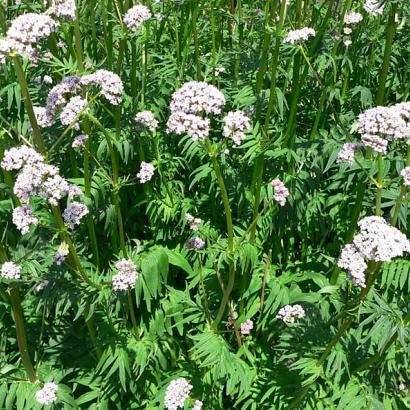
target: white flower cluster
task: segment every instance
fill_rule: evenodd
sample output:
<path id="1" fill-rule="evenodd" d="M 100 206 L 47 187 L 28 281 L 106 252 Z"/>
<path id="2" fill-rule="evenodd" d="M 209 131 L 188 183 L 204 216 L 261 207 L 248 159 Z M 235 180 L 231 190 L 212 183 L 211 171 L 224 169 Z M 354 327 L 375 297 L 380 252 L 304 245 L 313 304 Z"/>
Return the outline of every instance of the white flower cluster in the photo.
<path id="1" fill-rule="evenodd" d="M 381 15 L 383 14 L 384 6 L 381 2 L 380 0 L 366 0 L 363 6 L 365 10 L 369 15 L 374 16 Z"/>
<path id="2" fill-rule="evenodd" d="M 52 382 L 49 382 L 44 384 L 43 388 L 37 391 L 35 395 L 35 397 L 38 403 L 44 405 L 49 405 L 53 403 L 57 400 L 57 397 L 58 385 Z"/>
<path id="3" fill-rule="evenodd" d="M 72 144 L 72 148 L 76 149 L 80 149 L 84 147 L 89 138 L 88 135 L 83 134 L 79 134 L 81 135 L 76 136 L 73 141 Z"/>
<path id="4" fill-rule="evenodd" d="M 72 125 L 74 129 L 79 129 L 78 120 L 81 114 L 86 110 L 88 105 L 87 100 L 79 96 L 74 96 L 70 98 L 70 99 L 62 110 L 60 114 L 60 120 L 63 125 Z"/>
<path id="5" fill-rule="evenodd" d="M 225 96 L 214 86 L 202 81 L 191 81 L 186 83 L 180 88 L 173 93 L 170 105 L 171 112 L 182 112 L 188 114 L 198 114 L 202 113 L 219 115 L 225 102 Z"/>
<path id="6" fill-rule="evenodd" d="M 137 30 L 144 22 L 148 20 L 152 17 L 152 13 L 150 12 L 149 8 L 143 5 L 137 5 L 130 8 L 126 13 L 123 19 L 123 21 L 126 27 L 131 30 Z"/>
<path id="7" fill-rule="evenodd" d="M 345 143 L 342 147 L 338 154 L 336 162 L 339 163 L 344 163 L 353 164 L 354 160 L 354 156 L 357 151 L 362 147 L 362 144 L 356 143 Z"/>
<path id="8" fill-rule="evenodd" d="M 112 277 L 112 281 L 113 289 L 117 291 L 120 290 L 126 290 L 134 288 L 137 277 L 136 264 L 130 259 L 122 259 L 116 262 L 115 266 L 118 271 L 118 273 Z"/>
<path id="9" fill-rule="evenodd" d="M 240 324 L 241 334 L 244 335 L 249 335 L 254 326 L 253 321 L 249 319 Z"/>
<path id="10" fill-rule="evenodd" d="M 209 133 L 210 120 L 207 118 L 203 118 L 193 114 L 188 114 L 181 112 L 172 113 L 168 120 L 167 125 L 167 133 L 174 133 L 178 135 L 186 134 L 190 136 L 193 141 L 204 140 L 208 137 Z"/>
<path id="11" fill-rule="evenodd" d="M 98 69 L 95 73 L 81 77 L 80 81 L 81 85 L 86 86 L 92 84 L 96 85 L 100 87 L 100 92 L 111 104 L 115 105 L 119 105 L 122 100 L 122 96 L 124 89 L 122 81 L 118 75 L 110 71 L 103 69 Z"/>
<path id="12" fill-rule="evenodd" d="M 378 216 L 364 217 L 358 224 L 360 229 L 358 234 L 354 236 L 352 243 L 345 246 L 342 251 L 338 261 L 338 266 L 346 270 L 352 282 L 361 287 L 366 287 L 365 274 L 368 261 L 383 262 L 389 261 L 395 257 L 401 256 L 406 252 L 410 252 L 410 242 L 405 235 L 395 228 L 387 224 L 383 218 Z"/>
<path id="13" fill-rule="evenodd" d="M 21 234 L 25 235 L 29 230 L 32 225 L 38 225 L 38 219 L 33 213 L 33 211 L 30 206 L 26 205 L 25 206 L 17 207 L 13 210 L 13 215 L 12 217 L 13 223 L 21 233 Z"/>
<path id="14" fill-rule="evenodd" d="M 304 28 L 289 31 L 285 38 L 284 39 L 284 43 L 288 43 L 293 44 L 299 41 L 306 41 L 311 37 L 315 37 L 316 33 L 314 29 L 308 27 L 304 27 Z"/>
<path id="15" fill-rule="evenodd" d="M 194 403 L 194 407 L 193 405 L 192 410 L 202 410 L 203 405 L 202 401 L 198 400 L 197 399 Z"/>
<path id="16" fill-rule="evenodd" d="M 359 115 L 358 122 L 358 131 L 361 135 L 362 143 L 380 153 L 386 153 L 388 142 L 392 140 L 410 137 L 410 127 L 408 122 L 409 118 L 408 116 L 409 112 L 408 103 L 404 103 L 389 107 L 383 107 L 381 106 L 369 109 Z"/>
<path id="17" fill-rule="evenodd" d="M 196 231 L 199 229 L 199 225 L 202 223 L 202 219 L 194 217 L 190 213 L 186 213 L 185 216 L 186 221 L 187 221 L 189 226 L 192 231 Z"/>
<path id="18" fill-rule="evenodd" d="M 143 161 L 141 163 L 139 172 L 137 173 L 137 177 L 140 181 L 140 183 L 145 183 L 151 180 L 154 174 L 155 170 L 154 164 Z"/>
<path id="19" fill-rule="evenodd" d="M 410 186 L 410 166 L 406 166 L 401 172 L 400 175 L 402 176 L 403 180 L 403 185 L 408 186 Z"/>
<path id="20" fill-rule="evenodd" d="M 249 117 L 245 115 L 242 111 L 237 110 L 229 112 L 224 118 L 223 136 L 232 138 L 234 145 L 238 146 L 246 139 L 245 131 L 249 130 L 251 126 Z"/>
<path id="21" fill-rule="evenodd" d="M 6 279 L 19 279 L 21 276 L 21 267 L 12 262 L 6 262 L 1 266 L 0 276 Z"/>
<path id="22" fill-rule="evenodd" d="M 283 182 L 278 179 L 271 180 L 271 184 L 274 189 L 274 200 L 279 203 L 280 206 L 284 206 L 289 195 L 289 191 L 288 190 L 283 183 Z"/>
<path id="23" fill-rule="evenodd" d="M 48 284 L 50 283 L 49 280 L 46 279 L 42 281 L 36 286 L 36 289 L 35 287 L 36 292 L 39 292 L 45 289 Z"/>
<path id="24" fill-rule="evenodd" d="M 74 21 L 76 17 L 76 5 L 75 0 L 53 0 L 51 6 L 47 11 L 48 14 L 52 15 L 72 21 Z"/>
<path id="25" fill-rule="evenodd" d="M 299 319 L 304 317 L 305 316 L 305 312 L 302 306 L 298 304 L 294 304 L 296 305 L 287 305 L 281 308 L 276 316 L 276 318 L 288 323 L 294 323 L 295 319 Z"/>
<path id="26" fill-rule="evenodd" d="M 20 172 L 17 177 L 14 186 L 14 193 L 24 205 L 28 205 L 31 196 L 39 196 L 45 199 L 52 205 L 57 206 L 59 200 L 66 196 L 74 196 L 81 195 L 81 191 L 77 186 L 69 184 L 64 178 L 60 176 L 57 167 L 44 163 L 43 157 L 34 150 L 26 146 L 17 147 L 5 151 L 1 166 L 4 170 L 19 170 Z"/>
<path id="27" fill-rule="evenodd" d="M 63 218 L 67 226 L 68 225 L 73 230 L 75 226 L 80 224 L 81 219 L 89 213 L 88 207 L 83 203 L 77 201 L 74 201 L 64 210 L 63 214 Z"/>
<path id="28" fill-rule="evenodd" d="M 344 17 L 344 22 L 346 25 L 350 25 L 357 24 L 362 21 L 363 17 L 361 13 L 351 11 L 351 12 L 346 13 Z"/>
<path id="29" fill-rule="evenodd" d="M 150 111 L 143 111 L 137 113 L 134 119 L 136 123 L 138 128 L 141 129 L 148 128 L 150 132 L 155 132 L 155 131 L 158 126 L 158 122 L 155 118 L 154 114 Z"/>
<path id="30" fill-rule="evenodd" d="M 164 400 L 164 405 L 166 409 L 171 410 L 178 410 L 178 408 L 184 408 L 185 401 L 187 400 L 193 387 L 188 381 L 187 379 L 183 378 L 177 378 L 179 379 L 172 380 L 169 384 L 166 390 Z"/>
<path id="31" fill-rule="evenodd" d="M 201 238 L 196 236 L 190 239 L 185 243 L 185 247 L 188 249 L 192 249 L 201 250 L 205 248 L 205 243 Z"/>
<path id="32" fill-rule="evenodd" d="M 44 127 L 50 126 L 54 123 L 57 113 L 61 111 L 60 118 L 62 124 L 69 125 L 75 121 L 81 112 L 87 108 L 87 101 L 77 94 L 84 90 L 87 86 L 95 85 L 99 87 L 101 95 L 113 105 L 119 105 L 122 99 L 123 87 L 122 81 L 118 75 L 107 70 L 101 69 L 92 74 L 81 76 L 68 76 L 50 90 L 45 107 L 35 107 L 35 113 L 39 126 Z"/>
<path id="33" fill-rule="evenodd" d="M 180 88 L 173 93 L 170 105 L 171 114 L 167 123 L 167 132 L 179 135 L 186 133 L 194 140 L 203 140 L 207 138 L 209 134 L 210 119 L 200 116 L 207 114 L 220 114 L 222 108 L 225 103 L 225 96 L 215 87 L 205 82 L 191 81 L 186 83 Z"/>
<path id="34" fill-rule="evenodd" d="M 34 62 L 37 60 L 38 55 L 37 50 L 35 47 L 39 41 L 47 37 L 57 29 L 58 23 L 48 16 L 44 14 L 26 13 L 17 17 L 12 21 L 5 38 L 0 39 L 0 64 L 4 64 L 6 56 L 13 52 L 25 57 Z"/>

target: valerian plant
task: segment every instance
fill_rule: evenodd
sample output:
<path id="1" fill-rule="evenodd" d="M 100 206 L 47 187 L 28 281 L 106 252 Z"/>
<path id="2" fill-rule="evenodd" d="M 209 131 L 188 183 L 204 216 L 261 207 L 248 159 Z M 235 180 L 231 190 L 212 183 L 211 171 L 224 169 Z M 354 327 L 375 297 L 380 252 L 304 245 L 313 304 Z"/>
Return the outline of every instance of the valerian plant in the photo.
<path id="1" fill-rule="evenodd" d="M 403 409 L 409 407 L 409 285 L 410 87 L 409 6 L 406 0 L 143 0 L 53 0 L 44 2 L 4 0 L 0 9 L 0 327 L 0 409 L 13 409 L 244 409 Z"/>

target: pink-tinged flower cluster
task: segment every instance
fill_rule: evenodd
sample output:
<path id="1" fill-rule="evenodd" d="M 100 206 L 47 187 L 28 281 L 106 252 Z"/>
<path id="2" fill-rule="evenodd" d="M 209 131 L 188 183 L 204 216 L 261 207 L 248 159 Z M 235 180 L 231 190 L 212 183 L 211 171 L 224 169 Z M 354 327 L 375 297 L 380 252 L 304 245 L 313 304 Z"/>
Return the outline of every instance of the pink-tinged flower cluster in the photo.
<path id="1" fill-rule="evenodd" d="M 77 187 L 68 183 L 64 178 L 60 176 L 57 167 L 44 163 L 43 157 L 34 150 L 26 146 L 16 148 L 12 148 L 4 152 L 4 157 L 1 163 L 1 167 L 6 170 L 19 170 L 20 172 L 17 177 L 14 186 L 14 193 L 24 205 L 28 205 L 31 196 L 39 196 L 45 199 L 52 205 L 57 206 L 59 200 L 66 196 L 72 196 L 81 195 L 81 190 Z"/>
<path id="2" fill-rule="evenodd" d="M 274 200 L 279 203 L 280 206 L 284 206 L 289 195 L 289 191 L 288 190 L 283 183 L 283 182 L 278 179 L 271 180 L 271 184 L 274 189 Z"/>
<path id="3" fill-rule="evenodd" d="M 252 320 L 249 319 L 242 323 L 241 322 L 240 328 L 242 336 L 243 335 L 248 335 L 250 334 L 252 329 L 253 329 L 254 325 Z"/>
<path id="4" fill-rule="evenodd" d="M 53 403 L 57 400 L 57 397 L 58 385 L 52 382 L 49 382 L 44 384 L 43 388 L 37 391 L 35 395 L 36 401 L 40 404 L 45 405 L 49 405 Z"/>
<path id="5" fill-rule="evenodd" d="M 20 279 L 21 275 L 21 267 L 12 262 L 6 262 L 1 266 L 0 276 L 6 279 L 10 279 L 11 280 L 16 279 Z"/>
<path id="6" fill-rule="evenodd" d="M 374 16 L 381 15 L 383 14 L 384 6 L 380 0 L 366 0 L 363 6 L 365 10 L 369 15 Z"/>
<path id="7" fill-rule="evenodd" d="M 205 82 L 197 81 L 191 81 L 186 83 L 180 88 L 173 93 L 170 105 L 171 112 L 182 112 L 188 114 L 220 114 L 222 108 L 225 103 L 225 97 L 216 87 Z"/>
<path id="8" fill-rule="evenodd" d="M 126 13 L 123 19 L 124 24 L 128 29 L 132 30 L 136 30 L 146 21 L 152 18 L 152 14 L 148 7 L 141 5 L 137 5 L 130 8 Z"/>
<path id="9" fill-rule="evenodd" d="M 289 31 L 285 38 L 284 39 L 284 43 L 288 43 L 293 44 L 300 41 L 306 41 L 311 37 L 315 37 L 316 33 L 314 29 L 308 27 L 304 27 L 304 28 Z"/>
<path id="10" fill-rule="evenodd" d="M 184 408 L 185 402 L 188 398 L 193 387 L 188 381 L 187 379 L 183 378 L 179 378 L 170 382 L 166 390 L 164 400 L 164 405 L 167 410 L 177 410 L 180 408 Z"/>
<path id="11" fill-rule="evenodd" d="M 80 224 L 81 219 L 89 213 L 88 207 L 83 203 L 75 201 L 74 201 L 64 210 L 63 214 L 63 218 L 66 225 L 72 229 L 74 229 L 76 225 Z"/>
<path id="12" fill-rule="evenodd" d="M 155 132 L 158 126 L 158 122 L 155 118 L 154 114 L 150 111 L 144 111 L 137 113 L 134 119 L 137 125 L 137 129 L 142 129 L 147 128 L 150 132 Z"/>
<path id="13" fill-rule="evenodd" d="M 86 86 L 93 84 L 100 87 L 100 92 L 111 104 L 115 105 L 119 105 L 122 100 L 122 96 L 124 89 L 122 81 L 118 75 L 110 71 L 103 69 L 98 69 L 95 73 L 83 76 L 80 80 L 81 85 Z"/>
<path id="14" fill-rule="evenodd" d="M 145 183 L 151 180 L 154 174 L 155 170 L 154 164 L 143 161 L 142 161 L 139 172 L 137 174 L 137 178 L 139 179 L 140 183 Z"/>
<path id="15" fill-rule="evenodd" d="M 0 64 L 5 63 L 5 57 L 11 53 L 15 53 L 21 56 L 27 57 L 31 61 L 36 62 L 38 57 L 38 52 L 35 45 L 41 40 L 47 37 L 57 29 L 58 23 L 48 16 L 44 14 L 26 13 L 15 18 L 12 22 L 6 34 L 6 38 L 0 39 Z"/>
<path id="16" fill-rule="evenodd" d="M 344 163 L 353 164 L 354 160 L 354 156 L 357 151 L 362 147 L 362 144 L 356 143 L 345 143 L 339 152 L 337 158 L 336 162 L 339 163 Z"/>
<path id="17" fill-rule="evenodd" d="M 25 206 L 17 207 L 13 210 L 13 215 L 12 217 L 13 223 L 22 234 L 27 234 L 31 226 L 36 226 L 38 223 L 38 218 L 34 215 L 32 210 L 30 206 L 26 205 Z"/>
<path id="18" fill-rule="evenodd" d="M 136 264 L 130 259 L 122 259 L 116 262 L 115 266 L 118 271 L 118 273 L 112 277 L 112 283 L 114 291 L 123 291 L 134 288 L 137 277 Z"/>
<path id="19" fill-rule="evenodd" d="M 381 106 L 369 109 L 359 115 L 358 122 L 358 131 L 361 136 L 362 143 L 380 153 L 386 153 L 387 151 L 388 142 L 397 139 L 406 138 L 410 138 L 410 128 L 406 116 L 409 112 L 407 102 L 390 107 L 383 107 Z"/>
<path id="20" fill-rule="evenodd" d="M 195 217 L 189 213 L 185 213 L 185 218 L 189 226 L 192 231 L 196 231 L 199 229 L 199 225 L 202 223 L 202 219 Z"/>
<path id="21" fill-rule="evenodd" d="M 296 319 L 300 319 L 304 317 L 305 316 L 305 312 L 302 306 L 298 304 L 293 304 L 295 305 L 287 305 L 281 308 L 276 316 L 276 318 L 288 323 L 294 323 Z"/>
<path id="22" fill-rule="evenodd" d="M 60 114 L 60 120 L 63 125 L 70 125 L 77 129 L 79 128 L 78 122 L 79 118 L 84 111 L 86 111 L 88 105 L 86 100 L 80 96 L 74 96 L 70 98 L 70 99 L 62 110 Z"/>
<path id="23" fill-rule="evenodd" d="M 403 180 L 403 185 L 408 186 L 410 186 L 410 166 L 406 166 L 401 172 L 400 175 L 402 176 Z"/>
<path id="24" fill-rule="evenodd" d="M 196 237 L 191 238 L 185 243 L 185 247 L 188 249 L 190 249 L 201 250 L 205 248 L 205 243 L 201 238 L 196 236 Z"/>
<path id="25" fill-rule="evenodd" d="M 338 266 L 346 270 L 353 283 L 363 288 L 366 286 L 365 272 L 367 268 L 367 261 L 384 262 L 389 261 L 396 257 L 402 256 L 406 252 L 410 252 L 410 242 L 404 234 L 394 227 L 388 225 L 382 217 L 376 216 L 370 216 L 362 219 L 358 224 L 360 229 L 358 234 L 354 236 L 352 243 L 345 246 L 342 251 L 338 262 Z"/>
<path id="26" fill-rule="evenodd" d="M 40 128 L 45 128 L 51 126 L 53 122 L 51 118 L 48 115 L 46 107 L 42 107 L 36 106 L 33 109 L 36 119 L 37 123 Z"/>
<path id="27" fill-rule="evenodd" d="M 71 95 L 81 91 L 80 84 L 80 78 L 76 76 L 68 76 L 62 80 L 59 84 L 55 85 L 50 91 L 48 95 L 45 110 L 45 118 L 44 122 L 45 126 L 49 126 L 54 123 L 56 114 L 64 107 L 67 102 L 67 98 Z"/>
<path id="28" fill-rule="evenodd" d="M 47 11 L 48 14 L 52 15 L 72 21 L 74 21 L 76 17 L 76 5 L 75 0 L 53 0 L 51 4 L 51 6 Z"/>
<path id="29" fill-rule="evenodd" d="M 344 22 L 346 25 L 350 25 L 357 24 L 362 21 L 363 18 L 362 14 L 361 14 L 357 12 L 352 12 L 353 11 L 346 13 L 346 15 L 344 17 Z"/>
<path id="30" fill-rule="evenodd" d="M 167 133 L 174 133 L 178 135 L 186 134 L 190 136 L 193 141 L 204 140 L 208 137 L 209 133 L 210 120 L 207 118 L 203 118 L 193 114 L 188 114 L 181 112 L 172 113 L 168 120 L 167 125 Z"/>
<path id="31" fill-rule="evenodd" d="M 210 120 L 201 116 L 207 114 L 220 114 L 222 108 L 225 103 L 225 96 L 215 87 L 205 82 L 191 81 L 186 83 L 180 88 L 173 93 L 170 105 L 171 114 L 167 123 L 167 133 L 174 133 L 178 135 L 185 134 L 189 135 L 194 141 L 207 139 L 209 133 Z"/>
<path id="32" fill-rule="evenodd" d="M 84 134 L 79 134 L 81 135 L 76 136 L 73 141 L 72 144 L 72 148 L 76 149 L 80 149 L 84 147 L 89 138 L 88 135 Z"/>
<path id="33" fill-rule="evenodd" d="M 224 118 L 223 136 L 232 138 L 234 145 L 238 146 L 244 141 L 246 137 L 245 132 L 249 130 L 251 126 L 249 117 L 245 115 L 242 111 L 237 110 L 229 112 Z"/>

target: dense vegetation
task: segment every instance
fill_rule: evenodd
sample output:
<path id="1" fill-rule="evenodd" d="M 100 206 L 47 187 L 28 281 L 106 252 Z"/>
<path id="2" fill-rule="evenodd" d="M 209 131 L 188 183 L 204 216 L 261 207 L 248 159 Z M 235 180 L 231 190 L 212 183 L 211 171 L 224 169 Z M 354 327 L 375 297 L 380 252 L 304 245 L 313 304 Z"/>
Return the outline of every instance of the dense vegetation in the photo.
<path id="1" fill-rule="evenodd" d="M 410 130 L 410 9 L 408 0 L 148 0 L 137 3 L 130 0 L 3 0 L 0 10 L 0 409 L 7 409 L 161 409 L 404 409 L 410 407 L 409 342 L 410 244 L 409 240 Z"/>

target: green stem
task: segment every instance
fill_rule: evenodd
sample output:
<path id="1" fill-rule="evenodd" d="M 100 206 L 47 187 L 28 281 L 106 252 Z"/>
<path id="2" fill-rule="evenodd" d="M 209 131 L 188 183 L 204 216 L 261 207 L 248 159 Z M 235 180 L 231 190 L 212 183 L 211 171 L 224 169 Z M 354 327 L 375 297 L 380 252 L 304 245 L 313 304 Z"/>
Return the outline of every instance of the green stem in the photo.
<path id="1" fill-rule="evenodd" d="M 234 250 L 234 234 L 231 209 L 228 195 L 223 176 L 214 151 L 209 140 L 206 140 L 205 144 L 212 163 L 215 174 L 216 174 L 223 202 L 225 213 L 228 238 L 228 251 L 231 255 L 231 258 Z M 230 260 L 229 265 L 229 273 L 228 284 L 224 292 L 217 315 L 212 325 L 212 329 L 216 330 L 224 314 L 229 298 L 234 286 L 236 273 L 233 260 Z"/>
<path id="2" fill-rule="evenodd" d="M 379 85 L 376 98 L 376 105 L 383 105 L 385 93 L 387 76 L 390 64 L 392 50 L 392 46 L 395 33 L 396 29 L 396 24 L 395 20 L 397 8 L 397 4 L 392 2 L 389 18 L 387 24 L 386 33 L 387 31 L 385 45 L 383 62 L 379 79 Z"/>
<path id="3" fill-rule="evenodd" d="M 18 56 L 13 56 L 12 58 L 14 65 L 16 74 L 20 85 L 24 103 L 29 119 L 32 129 L 36 145 L 42 155 L 45 156 L 46 150 L 42 137 L 41 132 L 36 119 L 33 108 L 32 101 L 30 96 L 26 79 L 20 60 Z"/>
<path id="4" fill-rule="evenodd" d="M 79 23 L 79 14 L 78 9 L 77 7 L 76 17 L 74 23 L 75 46 L 77 62 L 79 71 L 82 72 L 84 71 L 84 61 L 82 44 L 81 39 L 81 35 Z"/>
<path id="5" fill-rule="evenodd" d="M 381 153 L 379 153 L 377 157 L 378 175 L 378 180 L 376 198 L 376 207 L 375 214 L 378 216 L 382 215 L 381 214 L 382 198 L 383 176 L 383 157 Z"/>
<path id="6" fill-rule="evenodd" d="M 125 243 L 125 237 L 122 214 L 120 206 L 119 189 L 118 181 L 119 175 L 119 170 L 117 156 L 114 150 L 111 138 L 109 134 L 97 118 L 92 115 L 88 113 L 87 116 L 102 132 L 106 140 L 111 159 L 112 170 L 113 192 L 113 199 L 115 210 L 117 223 L 117 227 L 120 241 L 120 247 L 123 253 L 124 257 L 127 257 L 127 253 Z"/>
<path id="7" fill-rule="evenodd" d="M 35 383 L 37 379 L 36 373 L 33 366 L 28 350 L 27 341 L 24 323 L 24 318 L 20 300 L 19 290 L 16 288 L 12 288 L 10 291 L 10 297 L 12 308 L 13 316 L 16 328 L 17 341 L 21 359 L 26 372 L 30 382 Z"/>
<path id="8" fill-rule="evenodd" d="M 131 319 L 132 324 L 135 336 L 138 340 L 139 336 L 138 325 L 136 321 L 135 313 L 132 299 L 131 290 L 127 291 L 127 296 L 129 308 Z"/>

